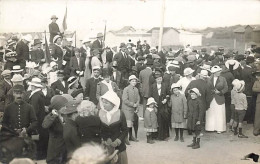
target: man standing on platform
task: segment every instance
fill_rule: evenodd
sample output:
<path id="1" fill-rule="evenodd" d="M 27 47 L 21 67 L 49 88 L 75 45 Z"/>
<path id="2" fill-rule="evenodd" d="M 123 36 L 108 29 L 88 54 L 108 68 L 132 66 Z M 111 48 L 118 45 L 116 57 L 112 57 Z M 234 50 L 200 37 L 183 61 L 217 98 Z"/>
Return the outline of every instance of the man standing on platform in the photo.
<path id="1" fill-rule="evenodd" d="M 58 24 L 56 22 L 58 18 L 58 17 L 55 16 L 57 15 L 54 15 L 51 17 L 52 23 L 49 24 L 50 39 L 50 43 L 53 43 L 53 38 L 57 35 L 61 35 Z"/>

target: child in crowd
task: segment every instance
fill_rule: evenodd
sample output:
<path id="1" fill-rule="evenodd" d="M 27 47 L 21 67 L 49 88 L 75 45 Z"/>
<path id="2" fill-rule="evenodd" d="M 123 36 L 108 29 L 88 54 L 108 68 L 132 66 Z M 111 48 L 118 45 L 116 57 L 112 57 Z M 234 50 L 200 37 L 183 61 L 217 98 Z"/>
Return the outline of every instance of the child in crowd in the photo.
<path id="1" fill-rule="evenodd" d="M 189 145 L 188 146 L 188 147 L 192 147 L 192 149 L 196 149 L 200 148 L 200 138 L 201 126 L 201 122 L 203 118 L 203 108 L 199 98 L 197 97 L 202 96 L 197 88 L 194 88 L 189 91 L 191 98 L 192 99 L 188 101 L 188 108 L 187 117 L 188 121 L 187 122 L 187 127 L 189 131 L 190 129 L 193 134 L 193 143 Z"/>
<path id="2" fill-rule="evenodd" d="M 157 106 L 155 101 L 154 98 L 150 97 L 147 102 L 147 107 L 145 111 L 144 118 L 144 124 L 145 130 L 147 133 L 147 143 L 153 144 L 154 142 L 152 137 L 152 133 L 157 132 L 158 125 L 157 118 L 157 114 L 156 116 L 157 110 L 156 106 Z"/>
<path id="3" fill-rule="evenodd" d="M 183 142 L 184 142 L 183 133 L 184 128 L 186 128 L 186 119 L 184 119 L 187 115 L 187 101 L 185 95 L 180 92 L 180 86 L 174 83 L 171 87 L 172 95 L 171 94 L 169 105 L 171 108 L 172 113 L 171 114 L 171 120 L 172 128 L 175 128 L 175 131 L 176 135 L 174 141 L 178 141 L 179 139 L 179 131 L 180 133 L 180 141 Z"/>
<path id="4" fill-rule="evenodd" d="M 238 124 L 239 131 L 238 136 L 240 138 L 248 138 L 248 136 L 245 136 L 242 132 L 243 119 L 244 119 L 246 113 L 247 107 L 247 100 L 246 96 L 243 92 L 245 88 L 245 82 L 241 80 L 237 85 L 238 85 L 236 91 L 237 91 L 234 95 L 234 100 L 235 110 L 235 119 Z M 234 131 L 234 135 L 237 135 L 237 126 L 235 126 Z"/>
<path id="5" fill-rule="evenodd" d="M 233 89 L 231 91 L 231 103 L 230 107 L 231 111 L 231 117 L 229 125 L 229 129 L 230 131 L 234 131 L 234 127 L 235 129 L 234 125 L 237 125 L 237 122 L 235 120 L 235 109 L 234 100 L 234 96 L 236 92 L 236 89 L 238 88 L 236 88 L 239 81 L 240 80 L 236 79 L 234 81 L 233 79 L 232 86 L 233 84 Z"/>

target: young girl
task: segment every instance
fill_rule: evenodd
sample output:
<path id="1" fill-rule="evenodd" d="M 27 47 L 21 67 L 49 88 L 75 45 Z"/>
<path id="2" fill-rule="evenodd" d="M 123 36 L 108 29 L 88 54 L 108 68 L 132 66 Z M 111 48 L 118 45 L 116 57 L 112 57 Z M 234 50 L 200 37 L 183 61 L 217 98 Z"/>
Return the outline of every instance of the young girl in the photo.
<path id="1" fill-rule="evenodd" d="M 243 92 L 245 88 L 245 82 L 243 81 L 239 81 L 238 86 L 236 90 L 237 91 L 234 95 L 234 100 L 233 100 L 235 107 L 235 120 L 238 124 L 239 131 L 238 136 L 240 138 L 248 138 L 248 136 L 245 136 L 242 132 L 243 119 L 244 119 L 246 113 L 247 107 L 247 100 L 246 96 Z M 234 135 L 237 135 L 237 126 L 235 126 L 234 131 Z"/>
<path id="2" fill-rule="evenodd" d="M 200 148 L 200 138 L 201 126 L 201 122 L 203 118 L 203 109 L 202 104 L 198 98 L 201 95 L 198 89 L 196 88 L 194 88 L 189 91 L 191 98 L 188 102 L 188 105 L 187 120 L 188 118 L 187 127 L 189 131 L 190 129 L 193 134 L 193 143 L 189 145 L 187 146 L 189 147 L 193 147 L 191 148 L 196 149 Z"/>
<path id="3" fill-rule="evenodd" d="M 230 107 L 231 111 L 231 117 L 229 125 L 229 129 L 230 131 L 234 131 L 234 125 L 237 125 L 235 118 L 235 109 L 234 100 L 234 96 L 236 92 L 236 91 L 239 81 L 240 80 L 236 79 L 232 81 L 233 89 L 231 91 L 231 103 Z"/>
<path id="4" fill-rule="evenodd" d="M 150 97 L 147 102 L 147 107 L 145 111 L 144 118 L 144 124 L 145 130 L 147 133 L 147 143 L 153 144 L 154 142 L 152 137 L 152 133 L 157 132 L 158 125 L 157 118 L 157 114 L 156 116 L 157 111 L 156 104 L 157 104 L 154 99 L 155 98 Z"/>
<path id="5" fill-rule="evenodd" d="M 185 127 L 186 129 L 186 119 L 184 119 L 187 115 L 187 101 L 185 95 L 180 93 L 180 86 L 174 83 L 171 87 L 172 95 L 171 95 L 169 104 L 172 112 L 171 117 L 172 128 L 175 128 L 175 131 L 176 135 L 174 141 L 178 141 L 179 139 L 179 131 L 180 133 L 180 141 L 183 142 L 184 142 L 183 135 L 183 131 Z"/>

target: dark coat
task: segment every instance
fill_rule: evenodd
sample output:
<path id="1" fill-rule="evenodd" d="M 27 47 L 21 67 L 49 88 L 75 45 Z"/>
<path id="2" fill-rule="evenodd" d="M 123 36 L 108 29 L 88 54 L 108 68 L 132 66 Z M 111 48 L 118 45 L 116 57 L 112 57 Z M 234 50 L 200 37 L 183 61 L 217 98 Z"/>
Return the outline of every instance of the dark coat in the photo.
<path id="1" fill-rule="evenodd" d="M 98 49 L 100 53 L 102 53 L 103 43 L 100 43 L 100 41 L 98 39 L 96 40 L 92 43 L 91 50 Z"/>
<path id="2" fill-rule="evenodd" d="M 147 68 L 143 70 L 142 70 L 139 75 L 140 87 L 140 92 L 143 97 L 149 98 L 150 94 L 150 87 L 151 83 L 150 82 L 150 76 L 152 76 L 152 72 L 151 68 Z"/>
<path id="3" fill-rule="evenodd" d="M 197 121 L 201 121 L 199 122 L 201 123 L 203 119 L 204 113 L 203 107 L 201 105 L 201 101 L 198 99 L 192 99 L 188 101 L 188 105 L 187 120 L 188 118 L 187 124 L 187 128 L 190 130 L 195 130 L 195 126 L 197 122 Z"/>
<path id="4" fill-rule="evenodd" d="M 14 102 L 7 106 L 5 110 L 2 123 L 3 125 L 8 127 L 11 129 L 19 129 L 26 128 L 27 133 L 29 134 L 36 129 L 37 125 L 37 120 L 34 109 L 33 108 L 31 105 L 23 101 L 22 102 L 21 104 Z"/>
<path id="5" fill-rule="evenodd" d="M 176 74 L 172 75 L 171 74 L 166 72 L 163 77 L 163 81 L 165 84 L 168 90 L 169 89 L 170 91 L 171 87 L 171 86 L 173 83 L 177 83 L 179 81 L 180 77 L 180 76 Z"/>
<path id="6" fill-rule="evenodd" d="M 53 23 L 53 22 L 49 24 L 50 39 L 50 42 L 53 43 L 53 39 L 57 34 L 58 36 L 60 32 L 59 27 L 57 23 Z"/>
<path id="7" fill-rule="evenodd" d="M 217 103 L 217 104 L 221 105 L 225 103 L 225 99 L 224 95 L 228 90 L 228 86 L 225 78 L 221 76 L 219 76 L 216 82 L 216 84 L 214 87 L 214 76 L 211 76 L 209 82 L 209 84 L 211 88 L 211 90 L 213 94 L 213 98 L 215 98 L 215 99 Z M 215 94 L 214 91 L 217 90 L 221 92 L 219 94 Z"/>
<path id="8" fill-rule="evenodd" d="M 161 62 L 164 66 L 166 63 L 166 53 L 163 53 L 163 51 L 159 51 L 158 54 L 159 55 L 161 59 Z"/>
<path id="9" fill-rule="evenodd" d="M 16 48 L 17 57 L 16 58 L 21 61 L 21 60 L 25 60 L 29 61 L 29 48 L 27 44 L 25 44 L 22 40 L 18 42 Z"/>
<path id="10" fill-rule="evenodd" d="M 6 96 L 8 92 L 12 87 L 10 84 L 3 79 L 3 80 L 0 81 L 0 112 L 4 112 L 5 106 Z"/>
<path id="11" fill-rule="evenodd" d="M 70 119 L 65 119 L 65 124 L 63 126 L 63 136 L 65 143 L 68 155 L 70 158 L 70 156 L 74 151 L 75 150 L 81 146 L 80 139 L 78 134 L 77 127 L 75 121 L 74 121 Z"/>
<path id="12" fill-rule="evenodd" d="M 55 60 L 59 60 L 57 61 L 58 67 L 60 70 L 62 68 L 63 56 L 63 51 L 61 47 L 56 45 L 57 44 L 53 44 L 51 48 L 51 55 Z"/>
<path id="13" fill-rule="evenodd" d="M 65 88 L 63 85 L 61 81 L 59 80 L 55 81 L 55 82 L 51 84 L 51 88 L 54 90 L 55 94 L 56 95 L 60 95 L 60 91 L 64 92 L 63 93 L 63 94 L 67 94 L 68 92 L 68 84 L 66 80 L 65 83 Z"/>
<path id="14" fill-rule="evenodd" d="M 244 93 L 248 96 L 252 96 L 252 88 L 254 84 L 255 78 L 252 74 L 254 72 L 254 68 L 253 68 L 250 66 L 246 65 L 244 68 L 243 70 L 242 68 L 241 75 L 242 80 L 244 80 L 245 84 L 245 89 Z"/>
<path id="15" fill-rule="evenodd" d="M 93 102 L 93 103 L 97 105 L 98 103 L 97 96 L 96 98 L 97 85 L 101 80 L 102 82 L 102 78 L 95 79 L 93 76 L 92 78 L 88 79 L 86 83 L 85 92 L 84 97 L 89 97 L 89 100 Z"/>
<path id="16" fill-rule="evenodd" d="M 57 158 L 64 156 L 63 157 L 65 161 L 66 150 L 65 143 L 63 137 L 63 126 L 61 122 L 58 117 L 55 116 L 50 113 L 44 118 L 42 125 L 42 127 L 48 129 L 49 131 L 49 138 L 47 154 L 46 162 L 48 163 L 52 162 L 56 163 L 54 162 L 60 159 Z"/>
<path id="17" fill-rule="evenodd" d="M 101 122 L 99 117 L 97 116 L 88 116 L 84 117 L 78 116 L 75 121 L 77 125 L 81 143 L 83 144 L 84 143 L 90 142 L 101 143 L 100 130 Z"/>
<path id="18" fill-rule="evenodd" d="M 130 60 L 127 54 L 125 55 L 128 57 L 123 56 L 123 53 L 122 52 L 118 52 L 117 55 L 116 53 L 113 59 L 113 61 L 117 61 L 118 66 L 117 67 L 118 70 L 122 72 L 130 72 L 131 68 L 130 67 Z"/>
<path id="19" fill-rule="evenodd" d="M 45 106 L 49 106 L 51 103 L 51 99 L 55 94 L 54 90 L 48 86 L 47 87 L 47 93 L 45 97 L 44 95 L 44 98 Z"/>
<path id="20" fill-rule="evenodd" d="M 191 81 L 187 87 L 185 91 L 185 94 L 189 101 L 191 99 L 189 93 L 188 93 L 190 89 L 196 88 L 198 89 L 201 95 L 199 98 L 201 101 L 201 106 L 202 106 L 204 111 L 207 111 L 205 110 L 209 109 L 211 101 L 212 101 L 213 97 L 212 92 L 210 86 L 207 81 L 206 81 L 202 79 L 198 79 Z"/>
<path id="21" fill-rule="evenodd" d="M 45 58 L 44 51 L 41 49 L 38 49 L 30 51 L 31 61 L 36 63 L 37 64 L 41 62 L 41 60 Z"/>
<path id="22" fill-rule="evenodd" d="M 77 75 L 76 72 L 77 71 L 84 71 L 85 69 L 85 62 L 84 58 L 80 57 L 79 62 L 79 64 L 77 59 L 76 56 L 73 56 L 70 61 L 70 65 L 69 63 L 71 71 L 71 76 L 73 76 Z"/>
<path id="23" fill-rule="evenodd" d="M 231 91 L 233 87 L 232 83 L 235 78 L 231 72 L 227 69 L 228 70 L 224 70 L 221 72 L 221 76 L 225 78 L 227 82 L 228 88 L 228 92 L 232 92 Z"/>
<path id="24" fill-rule="evenodd" d="M 139 77 L 140 72 L 146 68 L 146 66 L 147 65 L 143 64 L 137 62 L 136 64 L 137 72 L 138 76 L 136 77 Z"/>
<path id="25" fill-rule="evenodd" d="M 100 110 L 99 113 L 99 117 L 101 121 L 101 138 L 106 141 L 109 137 L 112 141 L 113 142 L 117 139 L 121 140 L 121 144 L 115 149 L 119 150 L 119 153 L 126 150 L 125 139 L 127 136 L 128 132 L 126 120 L 125 115 L 119 110 L 114 113 L 111 121 L 109 125 L 107 122 L 106 117 L 106 113 L 102 110 Z"/>

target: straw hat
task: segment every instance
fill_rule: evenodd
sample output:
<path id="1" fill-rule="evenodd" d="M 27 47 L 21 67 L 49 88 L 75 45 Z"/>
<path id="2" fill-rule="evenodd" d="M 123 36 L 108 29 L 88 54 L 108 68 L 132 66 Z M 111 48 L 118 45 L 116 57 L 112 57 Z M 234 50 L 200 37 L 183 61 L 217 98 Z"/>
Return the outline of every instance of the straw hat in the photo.
<path id="1" fill-rule="evenodd" d="M 55 15 L 52 15 L 51 17 L 51 21 L 53 19 L 57 19 L 59 18 Z"/>
<path id="2" fill-rule="evenodd" d="M 20 72 L 24 71 L 23 70 L 20 65 L 14 65 L 11 71 L 11 72 L 15 73 Z"/>
<path id="3" fill-rule="evenodd" d="M 28 35 L 23 36 L 23 39 L 29 42 L 33 41 L 32 40 L 32 36 L 30 34 L 26 34 Z"/>
<path id="4" fill-rule="evenodd" d="M 155 106 L 157 104 L 155 100 L 153 99 L 155 98 L 149 97 L 151 98 L 148 98 L 146 106 L 147 105 L 151 105 L 149 104 L 155 103 Z"/>
<path id="5" fill-rule="evenodd" d="M 194 88 L 190 90 L 189 93 L 194 92 L 196 95 L 201 96 L 201 95 L 198 89 L 196 88 Z"/>
<path id="6" fill-rule="evenodd" d="M 180 90 L 181 86 L 179 84 L 175 83 L 174 82 L 171 86 L 171 90 L 175 88 L 179 88 Z"/>
<path id="7" fill-rule="evenodd" d="M 134 80 L 138 80 L 138 79 L 135 75 L 131 75 L 129 78 L 129 81 Z"/>
<path id="8" fill-rule="evenodd" d="M 3 77 L 7 75 L 11 75 L 11 71 L 9 70 L 5 70 L 1 73 L 1 77 L 2 75 Z"/>
<path id="9" fill-rule="evenodd" d="M 222 68 L 221 68 L 217 65 L 213 66 L 211 69 L 211 73 L 214 73 L 222 71 Z"/>
<path id="10" fill-rule="evenodd" d="M 245 82 L 243 80 L 239 80 L 238 87 L 237 88 L 237 92 L 241 92 L 243 89 L 245 85 Z"/>
<path id="11" fill-rule="evenodd" d="M 33 78 L 32 78 L 31 82 L 28 82 L 29 85 L 35 86 L 40 88 L 44 87 L 42 85 L 41 79 L 37 77 Z"/>
<path id="12" fill-rule="evenodd" d="M 68 81 L 68 87 L 70 87 L 74 84 L 76 83 L 78 78 L 74 76 L 70 77 L 67 81 Z"/>
<path id="13" fill-rule="evenodd" d="M 53 39 L 54 44 L 56 42 L 58 38 L 62 38 L 61 37 L 60 35 L 56 35 Z"/>
<path id="14" fill-rule="evenodd" d="M 240 63 L 236 60 L 230 59 L 232 60 L 227 60 L 225 63 L 225 65 L 229 70 L 230 66 L 233 66 L 233 70 L 236 70 L 240 65 Z"/>
<path id="15" fill-rule="evenodd" d="M 192 69 L 188 67 L 189 68 L 185 68 L 184 71 L 184 76 L 186 76 L 191 74 L 195 71 L 193 70 Z"/>

